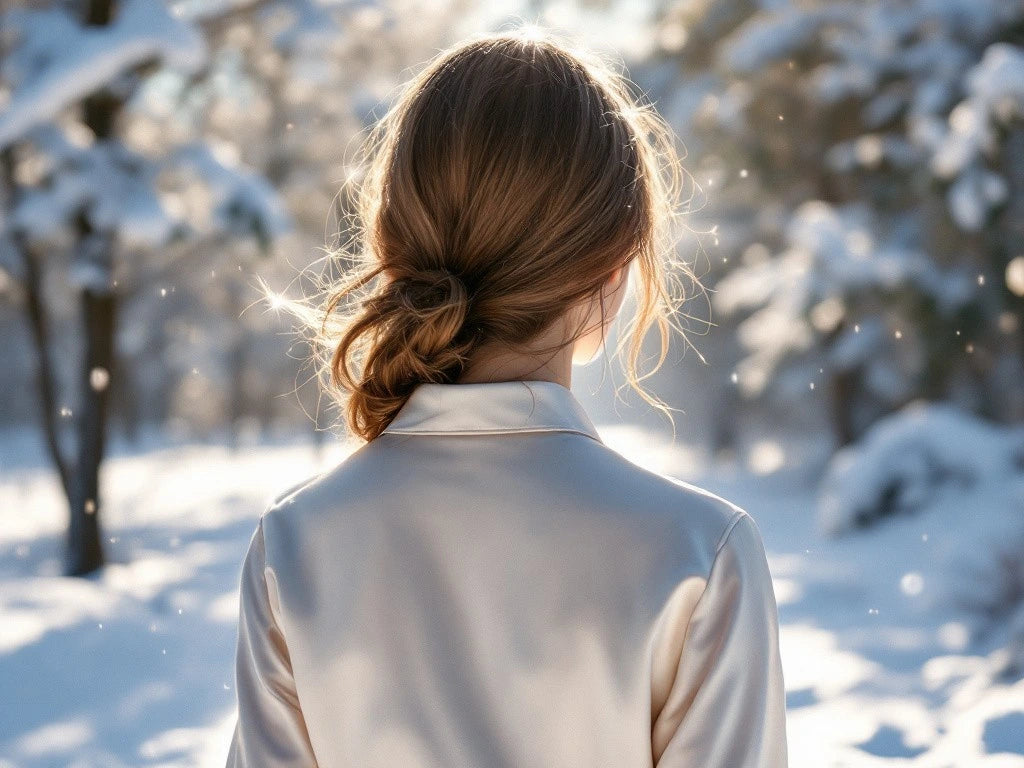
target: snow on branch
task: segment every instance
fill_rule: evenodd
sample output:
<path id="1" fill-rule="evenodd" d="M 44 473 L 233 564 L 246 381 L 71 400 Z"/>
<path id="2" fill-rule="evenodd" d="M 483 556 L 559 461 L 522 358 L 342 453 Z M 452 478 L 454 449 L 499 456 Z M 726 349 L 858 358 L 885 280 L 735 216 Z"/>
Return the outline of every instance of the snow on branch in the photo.
<path id="1" fill-rule="evenodd" d="M 56 127 L 45 126 L 30 133 L 27 138 L 46 157 L 51 170 L 43 184 L 23 189 L 19 201 L 11 213 L 9 227 L 36 241 L 55 240 L 79 212 L 83 212 L 95 230 L 112 233 L 121 243 L 141 247 L 159 247 L 172 237 L 177 224 L 163 208 L 153 188 L 153 183 L 160 169 L 159 164 L 135 153 L 117 142 L 98 142 L 85 147 L 76 146 Z"/>
<path id="2" fill-rule="evenodd" d="M 773 382 L 773 376 L 781 370 L 785 361 L 807 354 L 818 356 L 840 370 L 872 358 L 871 350 L 877 351 L 885 335 L 858 309 L 860 298 L 906 291 L 931 298 L 940 314 L 953 314 L 972 296 L 972 283 L 964 270 L 942 269 L 922 251 L 908 247 L 894 239 L 879 238 L 872 212 L 862 203 L 836 207 L 818 199 L 801 204 L 785 227 L 786 248 L 773 257 L 763 245 L 755 248 L 761 255 L 732 270 L 718 282 L 713 302 L 715 310 L 727 316 L 748 312 L 737 328 L 738 339 L 749 354 L 736 368 L 741 391 L 749 396 L 762 394 Z M 835 338 L 832 345 L 822 339 L 845 326 L 855 326 L 854 336 L 844 333 Z"/>
<path id="3" fill-rule="evenodd" d="M 993 153 L 998 143 L 996 126 L 1024 116 L 1024 49 L 1005 43 L 996 43 L 987 48 L 981 61 L 967 73 L 964 81 L 967 98 L 959 103 L 950 113 L 947 130 L 937 145 L 931 164 L 932 170 L 938 177 L 953 180 L 947 194 L 952 216 L 960 227 L 969 231 L 977 231 L 983 226 L 990 210 L 1004 201 L 1008 193 L 1006 182 L 998 173 L 985 167 L 984 158 Z"/>
<path id="4" fill-rule="evenodd" d="M 237 235 L 256 237 L 263 245 L 292 229 L 292 220 L 278 193 L 265 178 L 247 169 L 222 162 L 206 144 L 192 144 L 178 149 L 168 160 L 167 168 L 194 174 L 209 188 L 215 203 L 214 213 L 216 226 Z"/>
<path id="5" fill-rule="evenodd" d="M 818 36 L 822 28 L 831 24 L 846 24 L 855 23 L 864 10 L 855 3 L 838 3 L 809 9 L 784 6 L 756 14 L 745 22 L 736 32 L 732 33 L 724 45 L 720 57 L 720 64 L 730 71 L 740 73 L 751 73 L 789 56 L 795 51 L 808 47 Z"/>
<path id="6" fill-rule="evenodd" d="M 338 40 L 342 33 L 342 28 L 334 12 L 347 7 L 376 6 L 378 0 L 176 0 L 171 4 L 172 12 L 181 19 L 194 23 L 210 34 L 227 24 L 245 16 L 269 17 L 283 10 L 289 21 L 283 25 L 278 21 L 274 42 L 279 49 L 286 52 L 310 44 L 328 45 Z"/>
<path id="7" fill-rule="evenodd" d="M 101 141 L 82 147 L 69 140 L 61 130 L 49 124 L 32 132 L 25 138 L 44 159 L 49 171 L 39 185 L 24 188 L 5 226 L 37 242 L 59 242 L 78 215 L 85 215 L 94 230 L 111 235 L 122 247 L 154 249 L 203 229 L 256 239 L 264 246 L 291 229 L 291 218 L 275 189 L 256 172 L 219 160 L 207 145 L 189 144 L 162 158 L 147 158 L 116 142 Z M 186 214 L 187 206 L 169 205 L 168 200 L 188 194 L 194 182 L 207 191 L 211 207 L 208 226 L 196 223 Z"/>
<path id="8" fill-rule="evenodd" d="M 10 100 L 0 117 L 0 148 L 8 146 L 42 123 L 48 122 L 69 106 L 111 83 L 138 66 L 157 61 L 188 71 L 200 68 L 207 57 L 203 37 L 192 27 L 169 14 L 162 0 L 126 0 L 113 23 L 107 26 L 83 27 L 61 11 L 13 11 L 4 20 L 15 30 L 18 38 L 14 76 L 21 75 Z"/>

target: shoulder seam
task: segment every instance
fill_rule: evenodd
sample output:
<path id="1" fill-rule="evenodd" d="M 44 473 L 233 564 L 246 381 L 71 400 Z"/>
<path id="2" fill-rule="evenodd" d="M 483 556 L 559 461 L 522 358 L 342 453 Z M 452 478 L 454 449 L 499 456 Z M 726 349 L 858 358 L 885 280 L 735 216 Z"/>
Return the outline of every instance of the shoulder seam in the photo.
<path id="1" fill-rule="evenodd" d="M 719 538 L 715 548 L 715 560 L 717 557 L 735 527 L 743 517 L 748 516 L 745 510 L 739 508 L 730 519 Z M 713 569 L 714 563 L 711 564 Z"/>
<path id="2" fill-rule="evenodd" d="M 262 518 L 275 509 L 281 506 L 290 499 L 306 488 L 314 484 L 325 476 L 327 472 L 322 472 L 305 479 L 273 497 L 266 503 L 263 511 L 260 516 Z"/>
<path id="3" fill-rule="evenodd" d="M 700 595 L 694 605 L 688 620 L 686 632 L 684 638 L 688 635 L 690 622 L 697 611 L 698 607 L 707 593 L 721 552 L 738 523 L 744 518 L 749 516 L 744 510 L 740 509 L 731 518 L 716 547 L 715 554 L 712 560 L 704 586 Z"/>

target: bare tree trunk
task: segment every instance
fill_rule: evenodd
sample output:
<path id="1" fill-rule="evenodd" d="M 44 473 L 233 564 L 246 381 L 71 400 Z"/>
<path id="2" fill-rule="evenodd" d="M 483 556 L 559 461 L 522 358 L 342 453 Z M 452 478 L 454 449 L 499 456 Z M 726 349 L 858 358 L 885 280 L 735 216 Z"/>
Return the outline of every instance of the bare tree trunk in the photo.
<path id="1" fill-rule="evenodd" d="M 37 359 L 37 382 L 45 439 L 54 466 L 58 474 L 66 497 L 71 502 L 71 470 L 61 450 L 58 429 L 55 373 L 49 355 L 49 337 L 42 294 L 42 278 L 39 265 L 29 244 L 19 243 L 25 268 L 26 310 Z"/>
<path id="2" fill-rule="evenodd" d="M 13 232 L 11 238 L 12 244 L 21 257 L 23 268 L 23 285 L 26 295 L 26 317 L 36 356 L 37 388 L 41 409 L 43 432 L 51 459 L 60 479 L 65 494 L 70 504 L 71 492 L 71 471 L 60 447 L 57 416 L 56 380 L 49 354 L 49 337 L 42 288 L 42 277 L 40 268 L 31 246 L 19 232 Z M 9 202 L 12 208 L 18 197 L 17 185 L 14 178 L 14 159 L 9 147 L 2 154 L 3 175 Z"/>
<path id="3" fill-rule="evenodd" d="M 113 371 L 115 299 L 112 289 L 94 285 L 84 285 L 80 296 L 85 346 L 81 371 L 77 439 L 78 449 L 72 486 L 68 540 L 67 575 L 85 575 L 101 567 L 105 559 L 101 542 L 100 523 L 99 471 L 104 456 L 109 382 Z M 83 120 L 99 141 L 109 140 L 114 136 L 117 117 L 123 101 L 108 90 L 100 90 L 83 101 Z M 78 221 L 78 247 L 84 252 L 78 255 L 103 262 L 104 267 L 111 267 L 113 237 L 93 230 L 86 211 L 81 211 Z M 85 10 L 85 23 L 91 26 L 108 26 L 113 19 L 115 9 L 113 0 L 88 0 Z"/>
<path id="4" fill-rule="evenodd" d="M 99 470 L 104 454 L 106 425 L 108 384 L 113 365 L 113 343 L 115 319 L 115 299 L 113 293 L 99 293 L 85 287 L 81 297 L 85 337 L 85 350 L 82 371 L 83 387 L 78 424 L 78 456 L 71 504 L 68 575 L 83 575 L 103 566 L 104 557 L 99 528 Z"/>
<path id="5" fill-rule="evenodd" d="M 855 441 L 858 437 L 857 430 L 853 422 L 853 398 L 856 388 L 857 374 L 856 370 L 849 371 L 842 370 L 834 373 L 828 380 L 829 394 L 829 410 L 836 447 L 841 448 Z"/>

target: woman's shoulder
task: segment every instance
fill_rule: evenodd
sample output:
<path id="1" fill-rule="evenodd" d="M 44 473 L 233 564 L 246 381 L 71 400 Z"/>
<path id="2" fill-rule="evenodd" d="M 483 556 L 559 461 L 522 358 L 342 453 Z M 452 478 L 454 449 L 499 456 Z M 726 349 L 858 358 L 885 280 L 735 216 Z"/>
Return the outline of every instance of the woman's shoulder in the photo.
<path id="1" fill-rule="evenodd" d="M 365 453 L 365 445 L 347 454 L 327 469 L 310 474 L 273 495 L 262 511 L 261 518 L 265 521 L 273 517 L 275 523 L 298 517 L 308 510 L 329 506 L 336 506 L 340 499 L 339 493 L 343 490 L 345 499 L 358 492 L 359 486 L 366 486 L 366 491 L 379 487 L 374 478 L 360 471 L 358 467 L 360 454 Z"/>
<path id="2" fill-rule="evenodd" d="M 590 518 L 603 517 L 613 529 L 622 530 L 689 555 L 685 558 L 710 564 L 734 528 L 748 514 L 740 505 L 709 489 L 670 474 L 643 467 L 602 442 L 566 435 L 573 443 L 571 450 L 560 450 L 558 460 L 545 463 L 544 478 L 538 478 L 540 485 L 550 484 L 555 508 L 585 510 Z M 260 515 L 265 532 L 281 547 L 320 531 L 324 525 L 350 518 L 349 512 L 377 509 L 389 486 L 382 465 L 389 465 L 395 459 L 385 451 L 373 451 L 363 447 L 325 471 L 309 476 L 279 492 Z"/>
<path id="3" fill-rule="evenodd" d="M 598 453 L 596 460 L 600 466 L 595 476 L 600 478 L 599 493 L 613 503 L 627 508 L 630 514 L 667 520 L 687 537 L 698 536 L 714 549 L 718 548 L 739 520 L 749 516 L 746 510 L 734 501 L 699 484 L 685 480 L 666 472 L 661 472 L 639 465 L 609 446 L 600 444 L 595 446 Z"/>

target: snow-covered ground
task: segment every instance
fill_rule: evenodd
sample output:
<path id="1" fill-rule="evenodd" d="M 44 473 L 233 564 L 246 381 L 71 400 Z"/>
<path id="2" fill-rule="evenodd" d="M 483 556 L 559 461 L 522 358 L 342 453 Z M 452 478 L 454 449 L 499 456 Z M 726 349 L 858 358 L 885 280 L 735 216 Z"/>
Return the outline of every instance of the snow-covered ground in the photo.
<path id="1" fill-rule="evenodd" d="M 104 469 L 106 546 L 112 563 L 93 579 L 69 579 L 59 575 L 64 513 L 53 478 L 32 438 L 8 434 L 0 446 L 0 766 L 223 766 L 234 717 L 233 665 L 238 569 L 256 519 L 268 498 L 292 483 L 343 458 L 340 446 L 320 452 L 300 441 L 245 446 L 236 452 L 214 445 L 159 445 L 117 453 Z M 1024 476 L 1002 477 L 940 495 L 924 509 L 839 538 L 823 538 L 814 522 L 814 492 L 785 471 L 764 477 L 730 465 L 705 466 L 697 453 L 662 444 L 640 429 L 603 426 L 604 439 L 639 463 L 701 484 L 742 504 L 757 520 L 768 550 L 780 608 L 789 715 L 791 765 L 795 768 L 902 766 L 966 768 L 1024 766 L 1024 680 L 1008 666 L 1001 630 L 988 631 L 967 606 L 986 604 L 1006 576 L 996 565 L 997 552 L 1021 552 L 1012 523 L 1024 520 Z"/>

